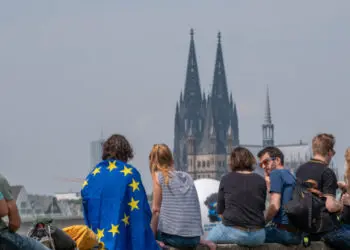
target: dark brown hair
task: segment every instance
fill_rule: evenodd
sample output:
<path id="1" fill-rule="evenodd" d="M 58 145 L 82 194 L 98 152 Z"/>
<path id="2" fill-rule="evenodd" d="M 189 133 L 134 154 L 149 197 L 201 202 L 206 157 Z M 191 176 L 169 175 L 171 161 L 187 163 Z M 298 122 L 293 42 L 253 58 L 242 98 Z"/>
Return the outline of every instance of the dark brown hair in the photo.
<path id="1" fill-rule="evenodd" d="M 122 161 L 126 163 L 134 157 L 133 150 L 130 144 L 126 138 L 122 135 L 118 134 L 114 134 L 111 136 L 104 142 L 103 147 L 102 160 L 113 159 Z"/>
<path id="2" fill-rule="evenodd" d="M 256 160 L 253 154 L 247 149 L 243 147 L 237 147 L 232 151 L 230 159 L 230 166 L 232 171 L 253 171 L 255 167 L 256 161 Z"/>
<path id="3" fill-rule="evenodd" d="M 284 165 L 284 156 L 281 150 L 276 147 L 270 146 L 263 148 L 257 155 L 260 159 L 264 154 L 268 153 L 269 157 L 274 158 L 280 158 L 281 164 L 282 165 Z"/>

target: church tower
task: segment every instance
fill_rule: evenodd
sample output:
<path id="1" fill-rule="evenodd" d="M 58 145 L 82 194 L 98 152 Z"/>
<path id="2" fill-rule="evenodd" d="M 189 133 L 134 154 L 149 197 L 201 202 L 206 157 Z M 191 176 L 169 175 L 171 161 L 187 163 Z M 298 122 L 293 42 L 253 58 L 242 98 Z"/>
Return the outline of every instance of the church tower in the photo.
<path id="1" fill-rule="evenodd" d="M 174 141 L 174 151 L 175 165 L 176 169 L 183 171 L 187 171 L 188 168 L 187 163 L 187 157 L 188 153 L 187 138 L 191 127 L 191 137 L 193 137 L 195 142 L 198 141 L 202 134 L 203 112 L 203 108 L 205 105 L 205 100 L 202 100 L 202 96 L 195 48 L 194 35 L 193 29 L 190 29 L 190 43 L 187 64 L 184 94 L 180 93 L 180 103 L 177 104 L 175 116 Z"/>
<path id="2" fill-rule="evenodd" d="M 265 115 L 264 124 L 262 125 L 263 139 L 263 147 L 272 146 L 274 146 L 274 126 L 272 122 L 271 112 L 269 94 L 269 89 L 267 86 L 266 102 Z"/>
<path id="3" fill-rule="evenodd" d="M 210 95 L 206 96 L 201 90 L 199 77 L 199 73 L 196 55 L 193 30 L 191 28 L 190 35 L 190 46 L 188 56 L 184 94 L 180 93 L 180 100 L 176 105 L 175 115 L 174 144 L 174 154 L 175 168 L 182 171 L 186 171 L 191 174 L 194 179 L 201 178 L 212 178 L 219 179 L 226 172 L 227 160 L 227 151 L 231 151 L 233 147 L 239 145 L 239 137 L 237 108 L 232 97 L 232 92 L 229 96 L 226 76 L 220 32 L 218 34 L 217 41 L 216 55 L 213 78 L 213 82 Z"/>

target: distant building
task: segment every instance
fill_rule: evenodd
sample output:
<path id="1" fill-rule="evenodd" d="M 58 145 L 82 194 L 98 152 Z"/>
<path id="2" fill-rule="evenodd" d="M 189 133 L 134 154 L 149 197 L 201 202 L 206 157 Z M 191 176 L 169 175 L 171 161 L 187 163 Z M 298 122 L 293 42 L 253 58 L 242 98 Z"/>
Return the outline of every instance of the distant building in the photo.
<path id="1" fill-rule="evenodd" d="M 105 140 L 101 138 L 101 139 L 94 141 L 93 140 L 90 144 L 90 164 L 91 169 L 95 167 L 97 163 L 98 164 L 101 161 L 102 157 L 102 147 Z"/>
<path id="2" fill-rule="evenodd" d="M 11 190 L 13 198 L 16 202 L 17 207 L 19 211 L 20 216 L 23 217 L 32 217 L 34 214 L 29 197 L 26 190 L 25 190 L 24 186 L 18 185 L 14 185 L 16 186 L 11 186 Z"/>
<path id="3" fill-rule="evenodd" d="M 262 127 L 262 144 L 258 145 L 245 145 L 240 142 L 239 133 L 238 111 L 237 106 L 233 99 L 232 94 L 228 92 L 221 40 L 221 35 L 219 32 L 216 54 L 216 59 L 214 67 L 214 75 L 212 87 L 210 95 L 206 96 L 201 90 L 199 74 L 195 49 L 193 30 L 191 28 L 191 34 L 184 93 L 180 92 L 180 100 L 176 103 L 174 134 L 174 155 L 176 168 L 180 170 L 189 172 L 194 179 L 207 178 L 220 179 L 222 175 L 226 173 L 230 153 L 234 147 L 241 146 L 248 148 L 255 156 L 264 147 L 272 145 L 279 147 L 283 152 L 285 156 L 285 166 L 293 172 L 295 171 L 296 167 L 310 159 L 312 154 L 310 146 L 306 143 L 302 142 L 283 145 L 276 145 L 274 135 L 274 125 L 272 121 L 269 92 L 267 88 L 265 117 Z M 263 172 L 258 168 L 258 172 Z"/>
<path id="4" fill-rule="evenodd" d="M 65 200 L 80 200 L 81 198 L 81 193 L 79 192 L 73 192 L 69 193 L 56 193 L 55 196 L 56 197 L 58 201 Z"/>

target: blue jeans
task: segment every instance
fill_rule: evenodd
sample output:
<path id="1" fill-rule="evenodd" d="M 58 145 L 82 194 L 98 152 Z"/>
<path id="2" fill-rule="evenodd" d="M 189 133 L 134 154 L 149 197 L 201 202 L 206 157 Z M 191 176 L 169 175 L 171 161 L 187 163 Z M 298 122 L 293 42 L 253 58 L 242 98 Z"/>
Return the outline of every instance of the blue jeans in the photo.
<path id="1" fill-rule="evenodd" d="M 266 230 L 262 229 L 255 231 L 246 231 L 240 230 L 230 226 L 226 226 L 222 224 L 218 224 L 208 232 L 207 240 L 212 241 L 216 243 L 227 243 L 236 244 L 244 246 L 256 246 L 261 245 L 264 243 L 265 239 L 265 231 Z"/>
<path id="2" fill-rule="evenodd" d="M 302 241 L 301 233 L 294 233 L 283 230 L 273 226 L 265 227 L 266 235 L 265 243 L 277 243 L 285 245 L 299 245 Z"/>
<path id="3" fill-rule="evenodd" d="M 10 232 L 7 230 L 3 230 L 1 231 L 0 232 L 0 242 L 5 244 L 4 245 L 9 249 L 34 250 L 51 250 L 39 242 L 31 238 L 24 236 L 18 235 L 20 234 Z"/>
<path id="4" fill-rule="evenodd" d="M 189 247 L 189 248 L 196 247 L 200 242 L 200 236 L 190 237 L 186 237 L 175 235 L 167 234 L 162 232 L 158 232 L 157 236 L 157 240 L 163 241 L 162 242 L 167 245 L 178 248 Z"/>
<path id="5" fill-rule="evenodd" d="M 350 249 L 350 230 L 349 225 L 344 226 L 344 225 L 340 227 L 340 228 L 330 232 L 326 233 L 322 238 L 324 239 L 325 243 L 332 247 L 332 248 L 341 250 L 344 249 Z"/>

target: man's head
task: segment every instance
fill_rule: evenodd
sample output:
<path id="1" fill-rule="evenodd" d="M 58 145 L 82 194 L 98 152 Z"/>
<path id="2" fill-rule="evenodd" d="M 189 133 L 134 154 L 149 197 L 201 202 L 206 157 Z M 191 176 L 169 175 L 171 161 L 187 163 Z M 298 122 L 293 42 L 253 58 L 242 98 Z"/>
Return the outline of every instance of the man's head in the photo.
<path id="1" fill-rule="evenodd" d="M 113 134 L 115 135 L 110 136 L 103 145 L 103 147 L 102 160 L 113 159 L 119 160 L 125 162 L 125 163 L 132 159 L 134 155 L 133 154 L 133 150 L 130 144 L 127 139 L 123 136 L 118 134 Z"/>
<path id="2" fill-rule="evenodd" d="M 273 169 L 279 169 L 283 168 L 284 164 L 284 156 L 281 150 L 275 147 L 269 146 L 270 147 L 266 147 L 259 152 L 257 156 L 258 156 L 260 163 L 260 167 L 262 167 L 267 175 L 269 175 Z"/>
<path id="3" fill-rule="evenodd" d="M 332 158 L 335 154 L 334 145 L 335 147 L 335 137 L 331 134 L 322 133 L 315 136 L 312 141 L 312 149 L 314 158 L 318 158 L 326 162 L 326 163 L 330 163 L 330 162 Z"/>

